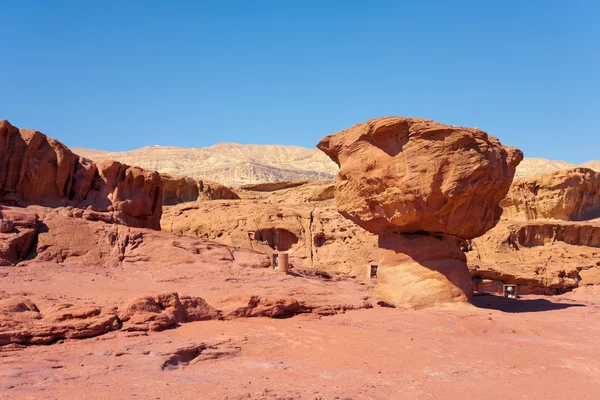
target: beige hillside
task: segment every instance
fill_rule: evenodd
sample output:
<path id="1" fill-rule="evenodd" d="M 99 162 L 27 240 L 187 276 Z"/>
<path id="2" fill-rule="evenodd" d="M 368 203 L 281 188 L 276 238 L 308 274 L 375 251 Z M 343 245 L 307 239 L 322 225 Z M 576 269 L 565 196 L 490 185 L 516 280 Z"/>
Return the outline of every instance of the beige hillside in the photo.
<path id="1" fill-rule="evenodd" d="M 309 149 L 297 146 L 269 145 L 242 145 L 234 143 L 221 143 L 205 148 L 184 148 L 168 146 L 152 146 L 124 152 L 109 152 L 87 149 L 76 149 L 76 153 L 93 160 L 112 159 L 164 173 L 187 176 L 212 180 L 228 185 L 238 185 L 262 182 L 333 179 L 337 173 L 337 166 L 326 156 L 316 149 Z"/>

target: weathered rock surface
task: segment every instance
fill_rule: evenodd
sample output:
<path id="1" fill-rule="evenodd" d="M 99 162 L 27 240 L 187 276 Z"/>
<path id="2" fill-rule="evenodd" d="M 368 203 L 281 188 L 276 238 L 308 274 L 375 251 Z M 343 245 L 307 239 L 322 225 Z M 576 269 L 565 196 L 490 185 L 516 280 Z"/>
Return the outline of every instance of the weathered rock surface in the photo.
<path id="1" fill-rule="evenodd" d="M 225 186 L 215 182 L 203 180 L 198 180 L 188 177 L 183 177 L 173 176 L 166 174 L 161 174 L 163 185 L 163 205 L 170 205 L 201 200 L 239 199 L 239 196 L 229 188 Z"/>
<path id="2" fill-rule="evenodd" d="M 448 126 L 429 120 L 398 117 L 387 117 L 368 121 L 325 138 L 317 146 L 341 167 L 335 186 L 336 205 L 340 213 L 368 231 L 379 235 L 379 245 L 384 255 L 378 262 L 378 293 L 400 307 L 424 307 L 440 303 L 470 300 L 473 291 L 465 257 L 461 250 L 462 239 L 470 239 L 481 235 L 497 224 L 502 213 L 499 204 L 509 190 L 517 166 L 523 157 L 519 150 L 502 146 L 498 140 L 477 129 Z"/>
<path id="3" fill-rule="evenodd" d="M 600 173 L 586 168 L 575 168 L 575 169 L 560 171 L 533 177 L 519 179 L 514 182 L 506 198 L 500 203 L 504 210 L 504 216 L 509 219 L 521 220 L 554 219 L 569 221 L 587 220 L 600 217 Z"/>
<path id="4" fill-rule="evenodd" d="M 398 117 L 387 117 L 369 121 L 326 137 L 317 146 L 341 166 L 335 188 L 336 203 L 340 213 L 370 232 L 381 234 L 428 232 L 440 232 L 466 239 L 480 236 L 494 226 L 499 221 L 502 211 L 498 203 L 507 195 L 517 166 L 523 157 L 519 150 L 502 146 L 498 140 L 477 129 L 448 126 L 429 120 Z"/>
<path id="5" fill-rule="evenodd" d="M 418 311 L 384 308 L 354 311 L 328 318 L 305 315 L 285 319 L 249 318 L 183 324 L 177 328 L 158 332 L 112 332 L 91 340 L 66 340 L 59 345 L 30 347 L 4 346 L 0 350 L 0 396 L 10 399 L 23 399 L 98 400 L 115 398 L 224 399 L 385 399 L 458 398 L 468 400 L 498 397 L 499 387 L 489 382 L 510 382 L 510 391 L 531 399 L 561 398 L 594 399 L 600 390 L 600 361 L 598 303 L 600 293 L 580 293 L 574 301 L 571 293 L 557 297 L 527 296 L 518 301 L 491 296 L 476 297 L 477 307 L 430 308 Z M 524 348 L 535 357 L 524 356 Z"/>
<path id="6" fill-rule="evenodd" d="M 574 222 L 544 221 L 540 220 L 527 222 L 503 221 L 496 227 L 482 237 L 472 240 L 467 253 L 471 276 L 494 281 L 492 287 L 482 289 L 482 291 L 498 292 L 502 290 L 502 283 L 511 283 L 518 284 L 520 293 L 552 294 L 561 293 L 582 286 L 600 284 L 600 222 Z"/>
<path id="7" fill-rule="evenodd" d="M 364 275 L 367 261 L 380 258 L 377 246 L 377 237 L 340 216 L 331 204 L 324 202 L 302 203 L 297 189 L 293 189 L 287 194 L 271 195 L 272 203 L 265 198 L 251 200 L 203 202 L 189 203 L 165 207 L 161 224 L 164 231 L 217 241 L 226 245 L 244 248 L 268 254 L 278 251 L 287 251 L 290 255 L 290 262 L 295 267 L 313 267 L 332 272 L 341 272 L 351 275 Z M 277 199 L 283 197 L 283 204 L 277 204 Z M 310 195 L 311 189 L 305 195 Z"/>
<path id="8" fill-rule="evenodd" d="M 160 229 L 160 218 L 162 210 L 162 183 L 158 173 L 124 165 L 115 161 L 103 161 L 97 164 L 76 155 L 61 143 L 37 131 L 18 129 L 4 119 L 0 123 L 0 201 L 20 205 L 39 205 L 53 207 L 71 206 L 88 210 L 91 219 L 101 219 L 132 226 Z"/>
<path id="9" fill-rule="evenodd" d="M 471 299 L 472 289 L 471 277 L 467 268 L 466 257 L 461 248 L 463 242 L 454 237 L 446 235 L 433 236 L 420 234 L 412 235 L 404 235 L 379 236 L 379 243 L 381 258 L 377 260 L 378 267 L 376 293 L 401 308 L 422 308 L 444 303 L 457 302 L 465 302 Z"/>
<path id="10" fill-rule="evenodd" d="M 32 221 L 37 226 L 27 254 L 17 260 L 3 258 L 3 265 L 19 265 L 0 270 L 3 294 L 2 299 L 13 299 L 0 312 L 0 343 L 5 344 L 42 344 L 64 339 L 92 337 L 115 330 L 136 331 L 155 331 L 174 327 L 187 322 L 225 318 L 252 317 L 276 317 L 308 312 L 329 315 L 351 309 L 368 308 L 380 300 L 368 288 L 351 279 L 312 270 L 296 269 L 293 276 L 271 271 L 268 255 L 244 249 L 230 247 L 203 239 L 85 219 L 82 210 L 70 207 L 47 208 L 39 206 L 20 207 L 2 206 L 3 218 L 13 221 L 15 231 L 22 228 L 23 221 Z M 14 232 L 0 235 L 18 235 Z"/>
<path id="11" fill-rule="evenodd" d="M 220 312 L 215 309 L 207 303 L 204 299 L 197 297 L 179 297 L 178 293 L 164 293 L 156 295 L 146 295 L 134 300 L 126 307 L 117 314 L 123 323 L 123 329 L 130 331 L 153 331 L 162 330 L 184 322 L 200 321 L 216 319 L 221 319 Z"/>
<path id="12" fill-rule="evenodd" d="M 98 307 L 78 307 L 70 303 L 56 303 L 41 312 L 36 305 L 26 296 L 12 296 L 0 291 L 0 346 L 11 344 L 46 344 L 61 339 L 77 339 L 97 336 L 120 328 L 116 315 L 107 312 Z"/>
<path id="13" fill-rule="evenodd" d="M 141 296 L 128 304 L 111 307 L 100 307 L 88 302 L 78 305 L 57 301 L 41 309 L 26 296 L 17 294 L 11 295 L 0 291 L 0 346 L 11 344 L 33 345 L 50 343 L 62 339 L 81 339 L 101 335 L 115 330 L 136 331 L 158 331 L 173 327 L 178 324 L 189 322 L 221 319 L 221 314 L 200 297 L 181 296 L 175 292 Z"/>
<path id="14" fill-rule="evenodd" d="M 28 256 L 31 251 L 40 226 L 37 214 L 19 212 L 12 209 L 0 209 L 0 247 L 0 266 L 14 265 Z"/>
<path id="15" fill-rule="evenodd" d="M 502 223 L 482 236 L 472 241 L 467 252 L 471 273 L 478 283 L 480 291 L 501 292 L 503 283 L 517 283 L 522 293 L 556 294 L 582 286 L 600 284 L 600 222 L 592 219 L 600 217 L 600 174 L 584 167 L 515 180 L 507 196 L 501 203 L 505 210 Z"/>

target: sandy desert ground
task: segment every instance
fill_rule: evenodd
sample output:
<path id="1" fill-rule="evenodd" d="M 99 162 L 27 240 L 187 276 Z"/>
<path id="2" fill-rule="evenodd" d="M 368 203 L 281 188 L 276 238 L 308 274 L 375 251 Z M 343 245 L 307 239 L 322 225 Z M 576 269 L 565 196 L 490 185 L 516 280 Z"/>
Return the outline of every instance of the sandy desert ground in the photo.
<path id="1" fill-rule="evenodd" d="M 476 297 L 474 306 L 455 306 L 416 311 L 376 307 L 327 317 L 306 314 L 284 319 L 255 318 L 242 320 L 193 322 L 163 332 L 141 333 L 120 331 L 85 340 L 69 340 L 48 346 L 36 346 L 0 352 L 0 399 L 97 399 L 120 398 L 159 399 L 450 399 L 512 398 L 525 399 L 596 399 L 600 390 L 600 302 L 580 301 L 576 293 L 557 297 L 527 296 L 517 301 L 490 295 Z M 581 293 L 580 297 L 600 299 L 597 293 Z"/>

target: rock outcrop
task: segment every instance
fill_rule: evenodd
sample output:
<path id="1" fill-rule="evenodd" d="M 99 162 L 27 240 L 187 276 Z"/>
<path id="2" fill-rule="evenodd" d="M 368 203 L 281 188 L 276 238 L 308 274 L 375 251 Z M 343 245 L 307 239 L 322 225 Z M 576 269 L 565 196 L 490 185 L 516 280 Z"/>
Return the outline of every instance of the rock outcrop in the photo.
<path id="1" fill-rule="evenodd" d="M 480 291 L 501 292 L 503 283 L 514 283 L 520 285 L 520 293 L 551 294 L 561 293 L 582 286 L 600 284 L 600 220 L 595 219 L 600 217 L 600 174 L 584 167 L 569 170 L 559 171 L 534 177 L 518 179 L 513 184 L 507 196 L 501 203 L 505 211 L 502 222 L 484 235 L 471 241 L 467 253 L 470 271 L 476 282 L 488 282 L 478 287 Z"/>
<path id="2" fill-rule="evenodd" d="M 478 290 L 486 292 L 501 292 L 503 283 L 518 284 L 520 294 L 558 294 L 581 286 L 592 285 L 600 285 L 600 222 L 571 222 L 538 220 L 525 222 L 517 221 L 503 221 L 485 235 L 470 242 L 467 254 L 470 272 L 476 282 L 488 280 L 488 282 Z"/>
<path id="3" fill-rule="evenodd" d="M 151 331 L 177 327 L 181 323 L 224 318 L 289 316 L 302 312 L 329 315 L 351 309 L 372 307 L 379 299 L 372 297 L 368 287 L 354 280 L 314 270 L 295 269 L 293 276 L 271 271 L 269 257 L 262 253 L 228 246 L 200 238 L 177 235 L 164 232 L 93 221 L 83 218 L 83 210 L 71 207 L 2 206 L 2 220 L 11 222 L 13 231 L 0 234 L 0 252 L 0 265 L 12 266 L 18 262 L 18 267 L 0 268 L 0 346 L 7 344 L 23 345 L 52 343 L 59 340 L 92 337 L 116 330 L 133 331 Z M 14 244 L 8 239 L 31 230 L 30 244 Z"/>
<path id="4" fill-rule="evenodd" d="M 502 212 L 499 204 L 508 192 L 517 166 L 524 156 L 519 150 L 502 146 L 498 140 L 477 129 L 448 126 L 428 120 L 397 117 L 387 117 L 368 121 L 325 138 L 317 146 L 340 166 L 335 188 L 336 205 L 340 213 L 368 231 L 379 235 L 380 248 L 385 250 L 378 272 L 379 293 L 399 306 L 422 307 L 442 302 L 463 301 L 470 298 L 471 286 L 465 257 L 461 252 L 461 239 L 469 239 L 482 235 L 497 224 Z"/>
<path id="5" fill-rule="evenodd" d="M 180 299 L 178 293 L 164 293 L 156 295 L 146 295 L 134 300 L 118 313 L 119 318 L 123 323 L 123 329 L 130 331 L 157 331 L 172 327 L 176 324 L 187 322 L 220 319 L 220 312 L 210 306 L 203 298 L 186 296 Z"/>
<path id="6" fill-rule="evenodd" d="M 188 177 L 181 177 L 165 174 L 161 174 L 163 185 L 163 205 L 173 205 L 186 202 L 191 202 L 201 200 L 223 200 L 221 199 L 232 200 L 239 199 L 239 196 L 229 188 L 225 186 L 215 182 L 204 180 L 198 180 Z"/>
<path id="7" fill-rule="evenodd" d="M 37 236 L 40 223 L 38 215 L 31 213 L 26 213 L 15 210 L 5 208 L 0 210 L 0 266 L 5 266 L 14 265 L 28 256 L 32 249 Z"/>
<path id="8" fill-rule="evenodd" d="M 288 194 L 267 192 L 265 196 L 259 199 L 244 199 L 235 201 L 203 202 L 188 203 L 165 207 L 161 224 L 163 230 L 172 233 L 198 237 L 218 242 L 226 245 L 244 248 L 268 254 L 278 251 L 287 251 L 290 255 L 290 262 L 295 267 L 311 267 L 353 275 L 363 275 L 366 263 L 370 260 L 378 258 L 377 237 L 344 218 L 326 201 L 301 203 L 302 190 L 291 189 Z M 307 188 L 305 195 L 310 197 L 316 189 Z M 281 200 L 284 204 L 276 204 Z"/>
<path id="9" fill-rule="evenodd" d="M 127 166 L 115 161 L 103 161 L 97 164 L 76 155 L 60 142 L 37 131 L 18 129 L 5 120 L 0 122 L 0 201 L 23 206 L 34 204 L 51 207 L 71 206 L 87 210 L 86 218 L 105 220 L 130 226 L 160 229 L 160 218 L 162 210 L 162 182 L 159 174 L 136 167 Z"/>
<path id="10" fill-rule="evenodd" d="M 600 218 L 600 173 L 586 168 L 575 168 L 532 177 L 519 179 L 514 182 L 506 198 L 500 203 L 504 210 L 504 216 L 509 219 L 521 220 L 554 219 L 569 221 L 578 221 Z"/>

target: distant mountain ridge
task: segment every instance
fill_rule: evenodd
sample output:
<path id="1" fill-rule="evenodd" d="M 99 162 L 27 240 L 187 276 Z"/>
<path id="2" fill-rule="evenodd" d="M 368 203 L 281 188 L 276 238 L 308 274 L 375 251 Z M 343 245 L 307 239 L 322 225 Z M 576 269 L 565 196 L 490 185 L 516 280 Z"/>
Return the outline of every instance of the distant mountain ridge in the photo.
<path id="1" fill-rule="evenodd" d="M 337 165 L 318 149 L 311 149 L 298 146 L 242 144 L 232 143 L 220 143 L 204 148 L 185 148 L 170 146 L 151 146 L 124 152 L 111 152 L 81 148 L 72 150 L 76 153 L 93 160 L 113 159 L 123 163 L 174 175 L 181 175 L 211 180 L 230 186 L 270 182 L 309 180 L 325 180 L 334 179 L 338 171 Z M 539 158 L 525 158 L 517 169 L 516 176 L 521 177 L 537 175 L 554 171 L 574 168 L 580 166 L 600 171 L 600 161 L 592 161 L 579 165 L 564 161 Z"/>
<path id="2" fill-rule="evenodd" d="M 74 149 L 75 153 L 93 160 L 112 159 L 131 165 L 175 175 L 182 175 L 216 181 L 226 185 L 233 186 L 264 182 L 273 182 L 299 180 L 326 180 L 335 178 L 338 167 L 324 154 L 316 149 L 310 149 L 297 146 L 269 145 L 243 145 L 235 143 L 220 143 L 206 148 L 185 148 L 169 146 L 151 146 L 124 152 L 111 152 L 89 149 Z"/>
<path id="3" fill-rule="evenodd" d="M 560 160 L 550 160 L 542 158 L 525 158 L 517 168 L 516 177 L 523 177 L 539 175 L 560 170 L 572 169 L 578 167 L 583 167 L 598 171 L 600 171 L 600 161 L 594 160 L 581 164 L 575 164 Z"/>

